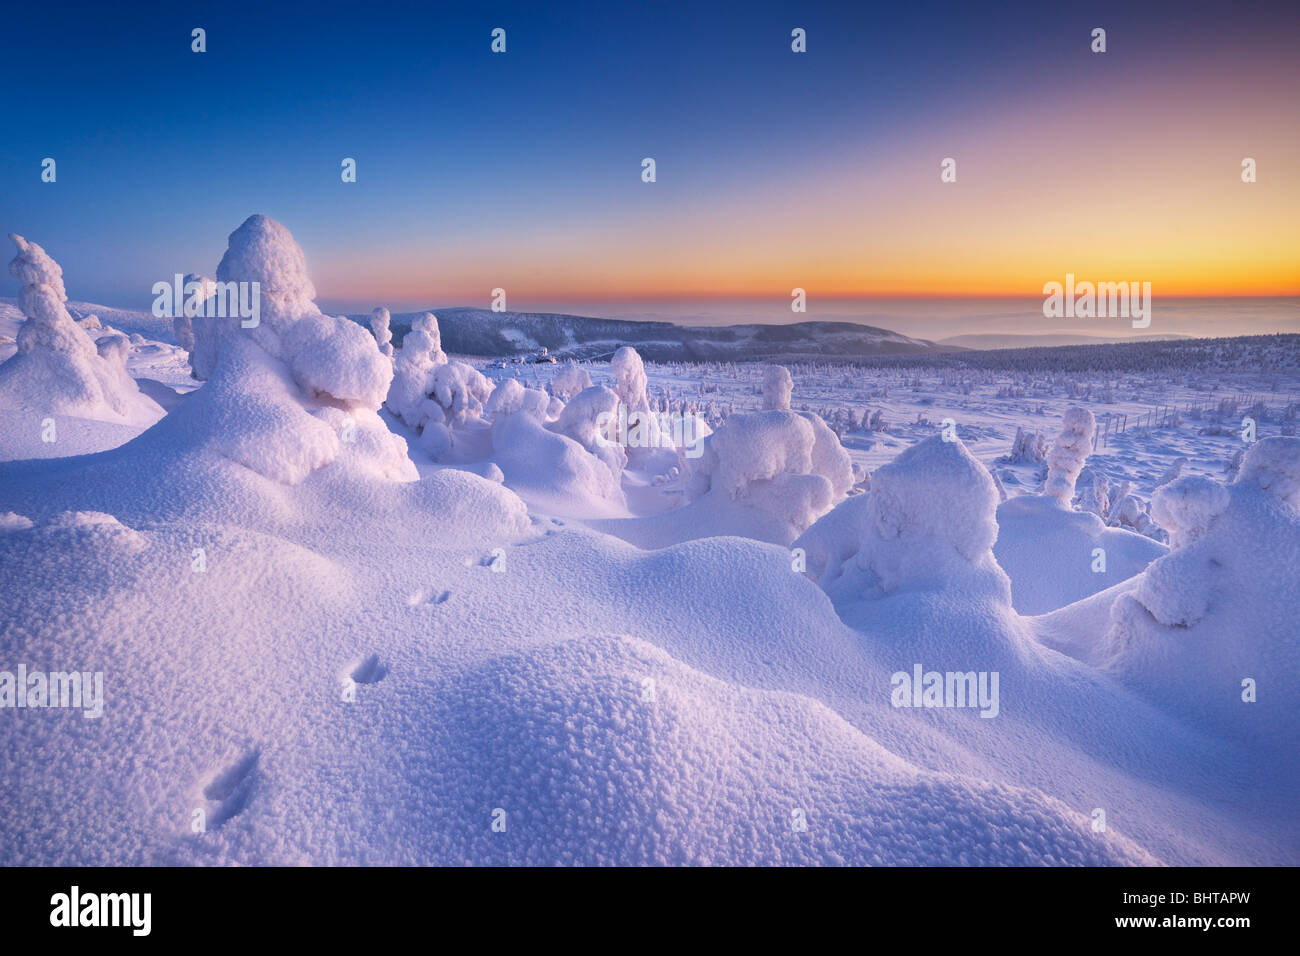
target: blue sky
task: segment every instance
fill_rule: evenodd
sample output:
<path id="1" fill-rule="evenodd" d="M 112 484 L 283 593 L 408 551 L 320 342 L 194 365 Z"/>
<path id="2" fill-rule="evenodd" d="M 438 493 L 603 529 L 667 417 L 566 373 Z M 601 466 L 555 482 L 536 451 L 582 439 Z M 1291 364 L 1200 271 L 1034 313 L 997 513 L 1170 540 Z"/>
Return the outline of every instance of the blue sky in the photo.
<path id="1" fill-rule="evenodd" d="M 662 252 L 665 294 L 674 294 L 673 236 L 710 235 L 735 243 L 738 276 L 749 237 L 716 223 L 719 202 L 734 210 L 789 200 L 858 162 L 866 165 L 953 123 L 969 131 L 1041 105 L 1044 98 L 1142 75 L 1163 62 L 1214 64 L 1234 47 L 1270 63 L 1295 41 L 1293 9 L 1177 4 L 1135 15 L 1128 4 L 1022 4 L 985 11 L 957 5 L 613 3 L 566 4 L 304 4 L 11 5 L 5 18 L 7 91 L 0 106 L 0 226 L 42 243 L 62 263 L 72 297 L 123 305 L 147 304 L 150 284 L 177 271 L 214 272 L 229 232 L 254 211 L 282 220 L 305 248 L 323 300 L 378 300 L 395 275 L 432 305 L 451 304 L 490 280 L 495 262 L 516 285 L 608 299 L 612 282 L 644 296 L 647 279 L 597 281 L 590 275 L 647 254 L 648 235 Z M 1101 19 L 1111 28 L 1110 79 L 1091 76 L 1098 64 L 1062 53 L 1086 47 L 1087 31 Z M 641 157 L 656 156 L 661 180 L 647 191 L 638 179 Z M 791 56 L 788 33 L 796 25 L 808 29 L 809 55 Z M 338 165 L 344 156 L 358 160 L 358 183 L 342 185 Z M 793 245 L 822 229 L 817 217 L 790 230 Z M 57 158 L 58 183 L 39 182 L 40 160 Z M 507 55 L 489 52 L 491 29 L 507 29 Z M 571 248 L 561 281 L 546 249 Z M 206 28 L 208 52 L 190 52 L 190 29 Z M 0 294 L 16 291 L 6 276 Z"/>

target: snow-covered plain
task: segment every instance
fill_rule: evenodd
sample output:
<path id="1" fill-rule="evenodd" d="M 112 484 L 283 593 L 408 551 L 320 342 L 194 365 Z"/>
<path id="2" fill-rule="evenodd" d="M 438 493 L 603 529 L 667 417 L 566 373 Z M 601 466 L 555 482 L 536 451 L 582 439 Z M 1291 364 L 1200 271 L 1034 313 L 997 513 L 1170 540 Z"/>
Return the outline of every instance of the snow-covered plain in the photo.
<path id="1" fill-rule="evenodd" d="M 1244 361 L 1230 344 L 1189 368 L 1118 371 L 916 363 L 878 367 L 648 364 L 629 349 L 605 363 L 512 365 L 444 353 L 432 314 L 386 354 L 387 312 L 362 325 L 320 314 L 301 252 L 282 225 L 255 216 L 233 233 L 217 279 L 262 282 L 263 326 L 251 332 L 196 322 L 185 348 L 168 318 L 64 301 L 48 264 L 19 256 L 25 299 L 0 303 L 0 363 L 14 356 L 33 300 L 84 363 L 39 362 L 49 386 L 0 389 L 0 670 L 103 672 L 103 716 L 87 720 L 77 708 L 0 709 L 0 864 L 349 863 L 1294 864 L 1300 860 L 1300 624 L 1300 441 L 1294 437 L 1300 365 L 1293 339 Z M 996 717 L 973 707 L 900 707 L 895 675 L 934 671 L 997 675 Z M 124 362 L 134 419 L 100 403 L 54 408 L 48 400 L 98 372 L 72 323 L 90 343 L 121 333 L 97 358 Z M 597 417 L 621 408 L 665 414 L 652 430 L 699 416 L 698 444 L 610 445 Z"/>

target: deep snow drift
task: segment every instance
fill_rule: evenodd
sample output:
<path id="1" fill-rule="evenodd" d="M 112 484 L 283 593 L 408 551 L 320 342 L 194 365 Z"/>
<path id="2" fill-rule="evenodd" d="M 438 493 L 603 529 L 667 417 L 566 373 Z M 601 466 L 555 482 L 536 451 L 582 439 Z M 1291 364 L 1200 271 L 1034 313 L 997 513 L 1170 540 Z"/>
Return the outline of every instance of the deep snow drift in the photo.
<path id="1" fill-rule="evenodd" d="M 382 308 L 368 327 L 319 312 L 303 253 L 282 225 L 255 215 L 233 232 L 217 280 L 261 283 L 260 326 L 200 317 L 171 331 L 194 392 L 172 392 L 166 417 L 131 440 L 96 454 L 0 462 L 0 564 L 7 587 L 0 627 L 0 669 L 103 673 L 103 716 L 58 707 L 0 710 L 0 781 L 23 781 L 0 799 L 0 863 L 358 863 L 1293 864 L 1299 860 L 1295 609 L 1300 606 L 1300 438 L 1272 436 L 1249 446 L 1230 485 L 1195 474 L 1171 476 L 1140 504 L 1170 543 L 1109 524 L 1091 481 L 1093 416 L 1066 411 L 1039 493 L 1011 494 L 972 448 L 979 435 L 923 427 L 868 475 L 853 471 L 854 432 L 793 401 L 805 384 L 787 368 L 754 370 L 753 403 L 685 436 L 662 427 L 700 409 L 666 401 L 631 348 L 607 370 L 556 367 L 553 380 L 495 377 L 442 350 L 437 317 L 427 313 L 393 350 Z M 901 678 L 931 673 L 998 693 L 980 705 L 899 691 Z M 657 444 L 633 444 L 619 411 L 656 413 Z"/>

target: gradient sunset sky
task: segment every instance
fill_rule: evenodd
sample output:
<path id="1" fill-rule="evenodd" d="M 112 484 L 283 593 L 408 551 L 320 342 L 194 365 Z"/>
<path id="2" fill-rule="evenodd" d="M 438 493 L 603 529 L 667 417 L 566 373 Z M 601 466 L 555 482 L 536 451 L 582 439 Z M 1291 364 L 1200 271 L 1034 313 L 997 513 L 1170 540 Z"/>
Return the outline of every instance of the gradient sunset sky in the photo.
<path id="1" fill-rule="evenodd" d="M 305 250 L 322 305 L 334 308 L 488 305 L 493 287 L 505 287 L 512 310 L 625 300 L 788 299 L 796 285 L 818 298 L 967 296 L 1040 297 L 1042 284 L 1072 271 L 1082 279 L 1150 281 L 1157 296 L 1297 296 L 1300 286 L 1300 5 L 1199 3 L 938 4 L 690 3 L 440 4 L 167 4 L 91 9 L 57 3 L 11 5 L 5 19 L 6 90 L 0 98 L 0 229 L 40 242 L 62 264 L 71 298 L 147 308 L 152 284 L 177 272 L 214 273 L 229 233 L 254 211 L 282 220 Z M 208 53 L 190 53 L 190 28 L 207 29 Z M 357 159 L 358 183 L 340 182 L 341 158 Z M 507 29 L 507 54 L 489 52 L 492 28 Z M 808 53 L 791 53 L 791 28 L 807 29 Z M 1108 53 L 1089 51 L 1091 29 L 1106 28 Z M 957 159 L 957 183 L 940 183 L 940 160 Z M 58 182 L 40 182 L 41 159 L 57 159 Z M 1241 160 L 1257 159 L 1258 183 L 1241 183 Z M 641 182 L 641 159 L 656 158 L 658 182 Z M 0 295 L 16 295 L 16 283 L 5 275 Z"/>

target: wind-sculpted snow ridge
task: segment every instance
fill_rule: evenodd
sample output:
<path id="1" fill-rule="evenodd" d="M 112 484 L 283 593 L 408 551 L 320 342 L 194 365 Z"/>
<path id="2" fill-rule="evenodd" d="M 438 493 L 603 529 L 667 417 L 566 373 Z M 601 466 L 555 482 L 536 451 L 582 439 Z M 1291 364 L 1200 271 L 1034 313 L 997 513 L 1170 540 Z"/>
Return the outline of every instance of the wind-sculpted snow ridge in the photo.
<path id="1" fill-rule="evenodd" d="M 1300 734 L 1300 634 L 1300 514 L 1296 495 L 1300 485 L 1300 438 L 1270 437 L 1251 445 L 1236 481 L 1225 486 L 1203 477 L 1181 477 L 1157 489 L 1152 508 L 1172 532 L 1175 549 L 1152 564 L 1113 604 L 1099 656 L 1104 666 L 1124 682 L 1189 720 L 1208 724 L 1223 732 L 1257 739 L 1290 755 L 1287 776 L 1294 778 Z"/>
<path id="2" fill-rule="evenodd" d="M 124 336 L 111 334 L 95 340 L 69 315 L 61 267 L 37 244 L 14 234 L 9 236 L 19 250 L 10 264 L 10 274 L 20 282 L 19 305 L 25 318 L 17 333 L 17 352 L 0 366 L 0 407 L 36 412 L 41 415 L 63 415 L 139 425 L 150 424 L 163 416 L 163 408 L 141 393 L 125 367 L 130 344 Z"/>

